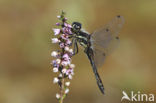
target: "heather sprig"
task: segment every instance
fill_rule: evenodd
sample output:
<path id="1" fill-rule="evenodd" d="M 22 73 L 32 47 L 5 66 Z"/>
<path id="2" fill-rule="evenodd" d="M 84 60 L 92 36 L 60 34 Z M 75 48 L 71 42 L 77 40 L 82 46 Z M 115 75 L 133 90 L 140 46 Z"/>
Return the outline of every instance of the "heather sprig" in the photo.
<path id="1" fill-rule="evenodd" d="M 51 56 L 55 58 L 51 63 L 53 68 L 53 72 L 57 74 L 57 76 L 53 78 L 53 83 L 58 84 L 60 89 L 60 92 L 56 94 L 56 97 L 59 101 L 59 103 L 63 103 L 64 98 L 65 98 L 69 91 L 70 80 L 71 80 L 74 74 L 74 71 L 75 65 L 71 63 L 72 61 L 71 57 L 73 56 L 73 49 L 70 48 L 72 44 L 72 40 L 71 42 L 70 37 L 72 36 L 72 32 L 71 30 L 72 26 L 71 25 L 67 23 L 67 19 L 64 12 L 61 12 L 63 13 L 59 16 L 57 16 L 60 22 L 56 23 L 57 28 L 52 29 L 54 33 L 55 37 L 51 39 L 52 41 L 52 43 L 54 43 L 59 46 L 60 49 L 58 50 L 52 51 Z"/>

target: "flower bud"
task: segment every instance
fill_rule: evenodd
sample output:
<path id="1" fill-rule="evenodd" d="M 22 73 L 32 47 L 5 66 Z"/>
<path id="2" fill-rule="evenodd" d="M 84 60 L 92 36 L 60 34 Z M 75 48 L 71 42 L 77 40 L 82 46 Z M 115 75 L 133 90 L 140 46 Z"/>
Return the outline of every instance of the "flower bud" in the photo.
<path id="1" fill-rule="evenodd" d="M 53 70 L 54 73 L 58 72 L 58 68 L 54 67 Z"/>
<path id="2" fill-rule="evenodd" d="M 60 33 L 60 29 L 53 29 L 54 35 L 58 35 Z"/>
<path id="3" fill-rule="evenodd" d="M 71 74 L 67 76 L 69 77 L 67 78 L 72 79 L 72 75 Z"/>
<path id="4" fill-rule="evenodd" d="M 69 47 L 67 45 L 65 48 L 66 51 L 69 51 Z"/>
<path id="5" fill-rule="evenodd" d="M 68 86 L 70 85 L 70 82 L 66 82 L 65 85 Z"/>
<path id="6" fill-rule="evenodd" d="M 65 69 L 62 69 L 62 73 L 64 73 L 65 74 L 67 70 L 68 69 L 63 68 Z"/>
<path id="7" fill-rule="evenodd" d="M 69 49 L 69 52 L 73 54 L 73 49 Z"/>
<path id="8" fill-rule="evenodd" d="M 56 57 L 58 54 L 59 53 L 55 51 L 54 50 L 51 54 L 52 57 Z"/>
<path id="9" fill-rule="evenodd" d="M 65 91 L 65 93 L 66 95 L 69 91 L 68 87 Z"/>
<path id="10" fill-rule="evenodd" d="M 58 43 L 59 42 L 58 38 L 52 38 L 52 43 Z"/>
<path id="11" fill-rule="evenodd" d="M 59 15 L 56 17 L 59 19 L 62 17 Z"/>
<path id="12" fill-rule="evenodd" d="M 60 94 L 57 93 L 56 96 L 57 100 L 58 99 L 60 98 Z"/>
<path id="13" fill-rule="evenodd" d="M 54 85 L 56 82 L 57 84 L 59 80 L 56 76 L 53 81 Z"/>
<path id="14" fill-rule="evenodd" d="M 60 64 L 61 60 L 60 59 L 56 59 L 56 63 L 59 64 Z"/>
<path id="15" fill-rule="evenodd" d="M 71 67 L 69 68 L 75 68 L 75 65 L 73 64 L 68 65 Z"/>

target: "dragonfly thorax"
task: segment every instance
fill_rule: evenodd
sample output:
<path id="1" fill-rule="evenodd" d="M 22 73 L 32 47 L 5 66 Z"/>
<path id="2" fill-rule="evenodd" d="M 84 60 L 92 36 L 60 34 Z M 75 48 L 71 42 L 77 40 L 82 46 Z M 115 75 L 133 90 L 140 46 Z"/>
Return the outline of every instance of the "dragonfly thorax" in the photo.
<path id="1" fill-rule="evenodd" d="M 87 33 L 81 30 L 82 25 L 80 24 L 82 23 L 77 22 L 73 22 L 72 25 L 72 30 L 75 34 L 75 38 L 77 39 L 77 43 L 78 41 L 82 47 L 83 46 L 85 49 L 87 47 L 90 41 L 90 35 Z"/>

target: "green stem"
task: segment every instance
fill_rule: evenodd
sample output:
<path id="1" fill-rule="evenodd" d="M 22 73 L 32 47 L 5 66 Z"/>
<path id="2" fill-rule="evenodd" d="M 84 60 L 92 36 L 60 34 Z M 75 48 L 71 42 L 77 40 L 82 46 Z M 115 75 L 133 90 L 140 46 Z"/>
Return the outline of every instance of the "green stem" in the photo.
<path id="1" fill-rule="evenodd" d="M 60 92 L 61 97 L 59 103 L 63 103 L 64 97 L 64 87 L 65 83 L 63 82 L 65 82 L 64 77 L 64 75 L 63 75 L 61 88 L 61 92 L 60 90 L 61 94 Z"/>

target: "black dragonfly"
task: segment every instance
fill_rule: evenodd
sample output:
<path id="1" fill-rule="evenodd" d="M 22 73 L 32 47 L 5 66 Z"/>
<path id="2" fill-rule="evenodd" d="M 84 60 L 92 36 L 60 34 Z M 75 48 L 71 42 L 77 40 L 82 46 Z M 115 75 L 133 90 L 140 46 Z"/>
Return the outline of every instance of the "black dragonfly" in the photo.
<path id="1" fill-rule="evenodd" d="M 74 55 L 78 53 L 78 43 L 82 46 L 83 46 L 85 50 L 84 51 L 88 57 L 88 59 L 89 59 L 94 73 L 96 78 L 97 84 L 101 92 L 104 94 L 104 87 L 101 79 L 98 73 L 97 68 L 99 68 L 104 63 L 105 57 L 109 54 L 117 47 L 119 40 L 118 34 L 124 23 L 124 18 L 122 16 L 118 15 L 110 22 L 103 27 L 99 29 L 95 30 L 96 31 L 91 34 L 90 34 L 82 30 L 81 29 L 81 23 L 77 22 L 73 22 L 72 25 L 72 33 L 73 31 L 72 39 L 72 43 L 74 46 Z"/>

